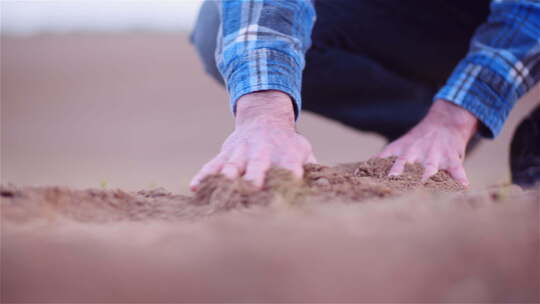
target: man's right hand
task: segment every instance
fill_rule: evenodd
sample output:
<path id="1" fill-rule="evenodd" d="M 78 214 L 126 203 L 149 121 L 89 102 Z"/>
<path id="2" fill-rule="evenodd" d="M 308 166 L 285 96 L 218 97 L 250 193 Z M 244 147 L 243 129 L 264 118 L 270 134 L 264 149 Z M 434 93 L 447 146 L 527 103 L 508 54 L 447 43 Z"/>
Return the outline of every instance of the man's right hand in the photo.
<path id="1" fill-rule="evenodd" d="M 291 99 L 288 95 L 279 91 L 270 90 L 251 93 L 243 96 L 237 101 L 235 128 L 234 132 L 226 139 L 219 154 L 202 168 L 193 179 L 190 185 L 192 191 L 196 191 L 200 183 L 206 176 L 220 173 L 231 179 L 242 176 L 246 180 L 251 182 L 258 190 L 262 187 L 267 170 L 272 166 L 275 166 L 290 170 L 298 178 L 303 177 L 303 164 L 316 162 L 311 145 L 306 138 L 295 131 L 294 112 Z"/>

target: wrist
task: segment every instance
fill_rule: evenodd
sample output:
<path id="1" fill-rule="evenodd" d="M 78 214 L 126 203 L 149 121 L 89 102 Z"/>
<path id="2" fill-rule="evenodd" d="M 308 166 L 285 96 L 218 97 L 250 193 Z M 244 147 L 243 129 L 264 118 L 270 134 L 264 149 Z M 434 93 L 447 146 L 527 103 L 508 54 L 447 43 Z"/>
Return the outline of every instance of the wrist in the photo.
<path id="1" fill-rule="evenodd" d="M 465 109 L 446 100 L 439 99 L 434 102 L 427 115 L 426 119 L 443 126 L 455 132 L 467 142 L 474 134 L 477 130 L 478 126 L 478 119 L 471 113 Z"/>
<path id="2" fill-rule="evenodd" d="M 270 124 L 278 126 L 294 128 L 295 120 L 294 110 L 291 98 L 286 94 L 280 91 L 272 90 L 268 90 L 264 91 L 259 91 L 247 94 L 239 98 L 236 105 L 236 113 L 235 126 L 240 127 L 253 124 Z"/>

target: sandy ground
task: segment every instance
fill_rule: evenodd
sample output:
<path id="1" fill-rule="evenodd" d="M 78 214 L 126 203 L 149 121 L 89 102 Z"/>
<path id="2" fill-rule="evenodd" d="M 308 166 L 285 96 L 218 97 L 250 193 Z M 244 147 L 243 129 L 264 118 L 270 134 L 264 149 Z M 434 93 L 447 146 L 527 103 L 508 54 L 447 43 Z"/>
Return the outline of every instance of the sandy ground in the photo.
<path id="1" fill-rule="evenodd" d="M 128 34 L 95 34 L 47 35 L 16 38 L 2 36 L 1 63 L 1 179 L 4 184 L 10 182 L 20 185 L 64 185 L 82 188 L 103 186 L 135 190 L 160 186 L 175 192 L 187 193 L 187 182 L 200 166 L 217 152 L 221 143 L 232 129 L 232 118 L 228 110 L 227 97 L 223 89 L 204 73 L 193 49 L 188 43 L 186 33 L 157 34 L 132 33 Z M 384 143 L 378 136 L 358 132 L 317 116 L 305 113 L 298 127 L 312 142 L 319 161 L 328 164 L 365 160 L 383 147 Z M 508 144 L 515 126 L 519 119 L 540 100 L 540 88 L 536 87 L 514 110 L 502 135 L 495 141 L 486 142 L 465 162 L 474 188 L 508 181 Z"/>
<path id="2" fill-rule="evenodd" d="M 1 302 L 66 302 L 70 303 L 193 302 L 245 303 L 266 302 L 439 303 L 539 303 L 540 191 L 522 191 L 518 186 L 500 187 L 487 191 L 462 193 L 458 184 L 445 174 L 439 175 L 424 186 L 420 186 L 421 167 L 409 167 L 400 179 L 386 177 L 393 161 L 379 160 L 331 168 L 310 165 L 303 183 L 293 182 L 291 175 L 282 170 L 271 170 L 263 191 L 253 194 L 241 180 L 231 182 L 219 176 L 206 179 L 195 196 L 189 197 L 158 190 L 129 193 L 119 190 L 75 190 L 63 187 L 4 187 L 0 189 L 2 213 L 1 280 Z"/>
<path id="3" fill-rule="evenodd" d="M 209 179 L 196 196 L 186 197 L 188 180 L 204 162 L 214 155 L 233 126 L 224 91 L 204 73 L 184 34 L 129 34 L 46 35 L 20 38 L 2 37 L 1 72 L 1 184 L 17 184 L 0 189 L 2 302 L 255 302 L 341 301 L 356 302 L 539 302 L 539 189 L 525 192 L 515 186 L 485 189 L 486 185 L 508 182 L 508 143 L 517 121 L 540 100 L 538 87 L 520 102 L 499 140 L 484 143 L 465 163 L 474 187 L 466 194 L 446 176 L 440 175 L 425 188 L 419 187 L 420 170 L 397 179 L 387 178 L 388 160 L 380 166 L 353 165 L 336 168 L 311 167 L 303 184 L 294 184 L 281 175 L 268 179 L 266 188 L 256 198 L 240 183 Z M 312 142 L 321 164 L 365 161 L 385 144 L 376 136 L 356 132 L 338 124 L 306 113 L 298 127 Z M 76 190 L 72 188 L 120 188 L 124 190 Z M 158 187 L 167 188 L 135 193 L 126 191 Z M 37 185 L 54 185 L 50 187 L 23 187 Z M 451 191 L 433 193 L 431 189 Z"/>

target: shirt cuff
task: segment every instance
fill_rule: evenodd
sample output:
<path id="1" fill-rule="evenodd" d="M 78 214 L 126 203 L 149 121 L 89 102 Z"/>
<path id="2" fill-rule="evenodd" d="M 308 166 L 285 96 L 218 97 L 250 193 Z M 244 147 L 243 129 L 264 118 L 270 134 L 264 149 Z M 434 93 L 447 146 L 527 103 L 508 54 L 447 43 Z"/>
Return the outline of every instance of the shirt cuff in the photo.
<path id="1" fill-rule="evenodd" d="M 494 138 L 500 133 L 505 122 L 517 98 L 515 95 L 515 90 L 510 83 L 494 71 L 479 64 L 463 61 L 455 69 L 445 86 L 442 87 L 434 97 L 434 100 L 441 99 L 451 102 L 467 110 L 477 117 L 481 123 L 479 133 L 483 136 L 489 138 Z"/>
<path id="2" fill-rule="evenodd" d="M 287 94 L 292 98 L 295 118 L 298 118 L 301 107 L 301 84 L 303 63 L 297 63 L 293 57 L 282 52 L 265 48 L 252 50 L 246 54 L 236 57 L 225 67 L 221 69 L 230 98 L 230 103 L 231 111 L 235 114 L 237 99 L 246 94 L 263 90 L 276 90 L 281 91 Z"/>

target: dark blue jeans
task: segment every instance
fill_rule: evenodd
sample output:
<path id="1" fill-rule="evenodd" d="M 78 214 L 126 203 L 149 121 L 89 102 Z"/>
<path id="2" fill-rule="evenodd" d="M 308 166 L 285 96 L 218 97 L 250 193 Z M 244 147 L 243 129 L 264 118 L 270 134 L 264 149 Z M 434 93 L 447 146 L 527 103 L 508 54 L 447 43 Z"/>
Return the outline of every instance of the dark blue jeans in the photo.
<path id="1" fill-rule="evenodd" d="M 432 102 L 432 98 L 438 88 L 442 86 L 454 67 L 467 53 L 469 41 L 477 27 L 486 20 L 489 12 L 489 0 L 320 0 L 315 2 L 317 19 L 312 36 L 312 46 L 306 55 L 306 67 L 304 71 L 302 92 L 303 109 L 334 119 L 359 130 L 375 132 L 391 140 L 396 139 L 422 119 Z M 215 1 L 206 1 L 201 8 L 197 22 L 191 38 L 208 73 L 223 84 L 215 63 L 214 56 L 217 33 L 220 21 Z"/>

